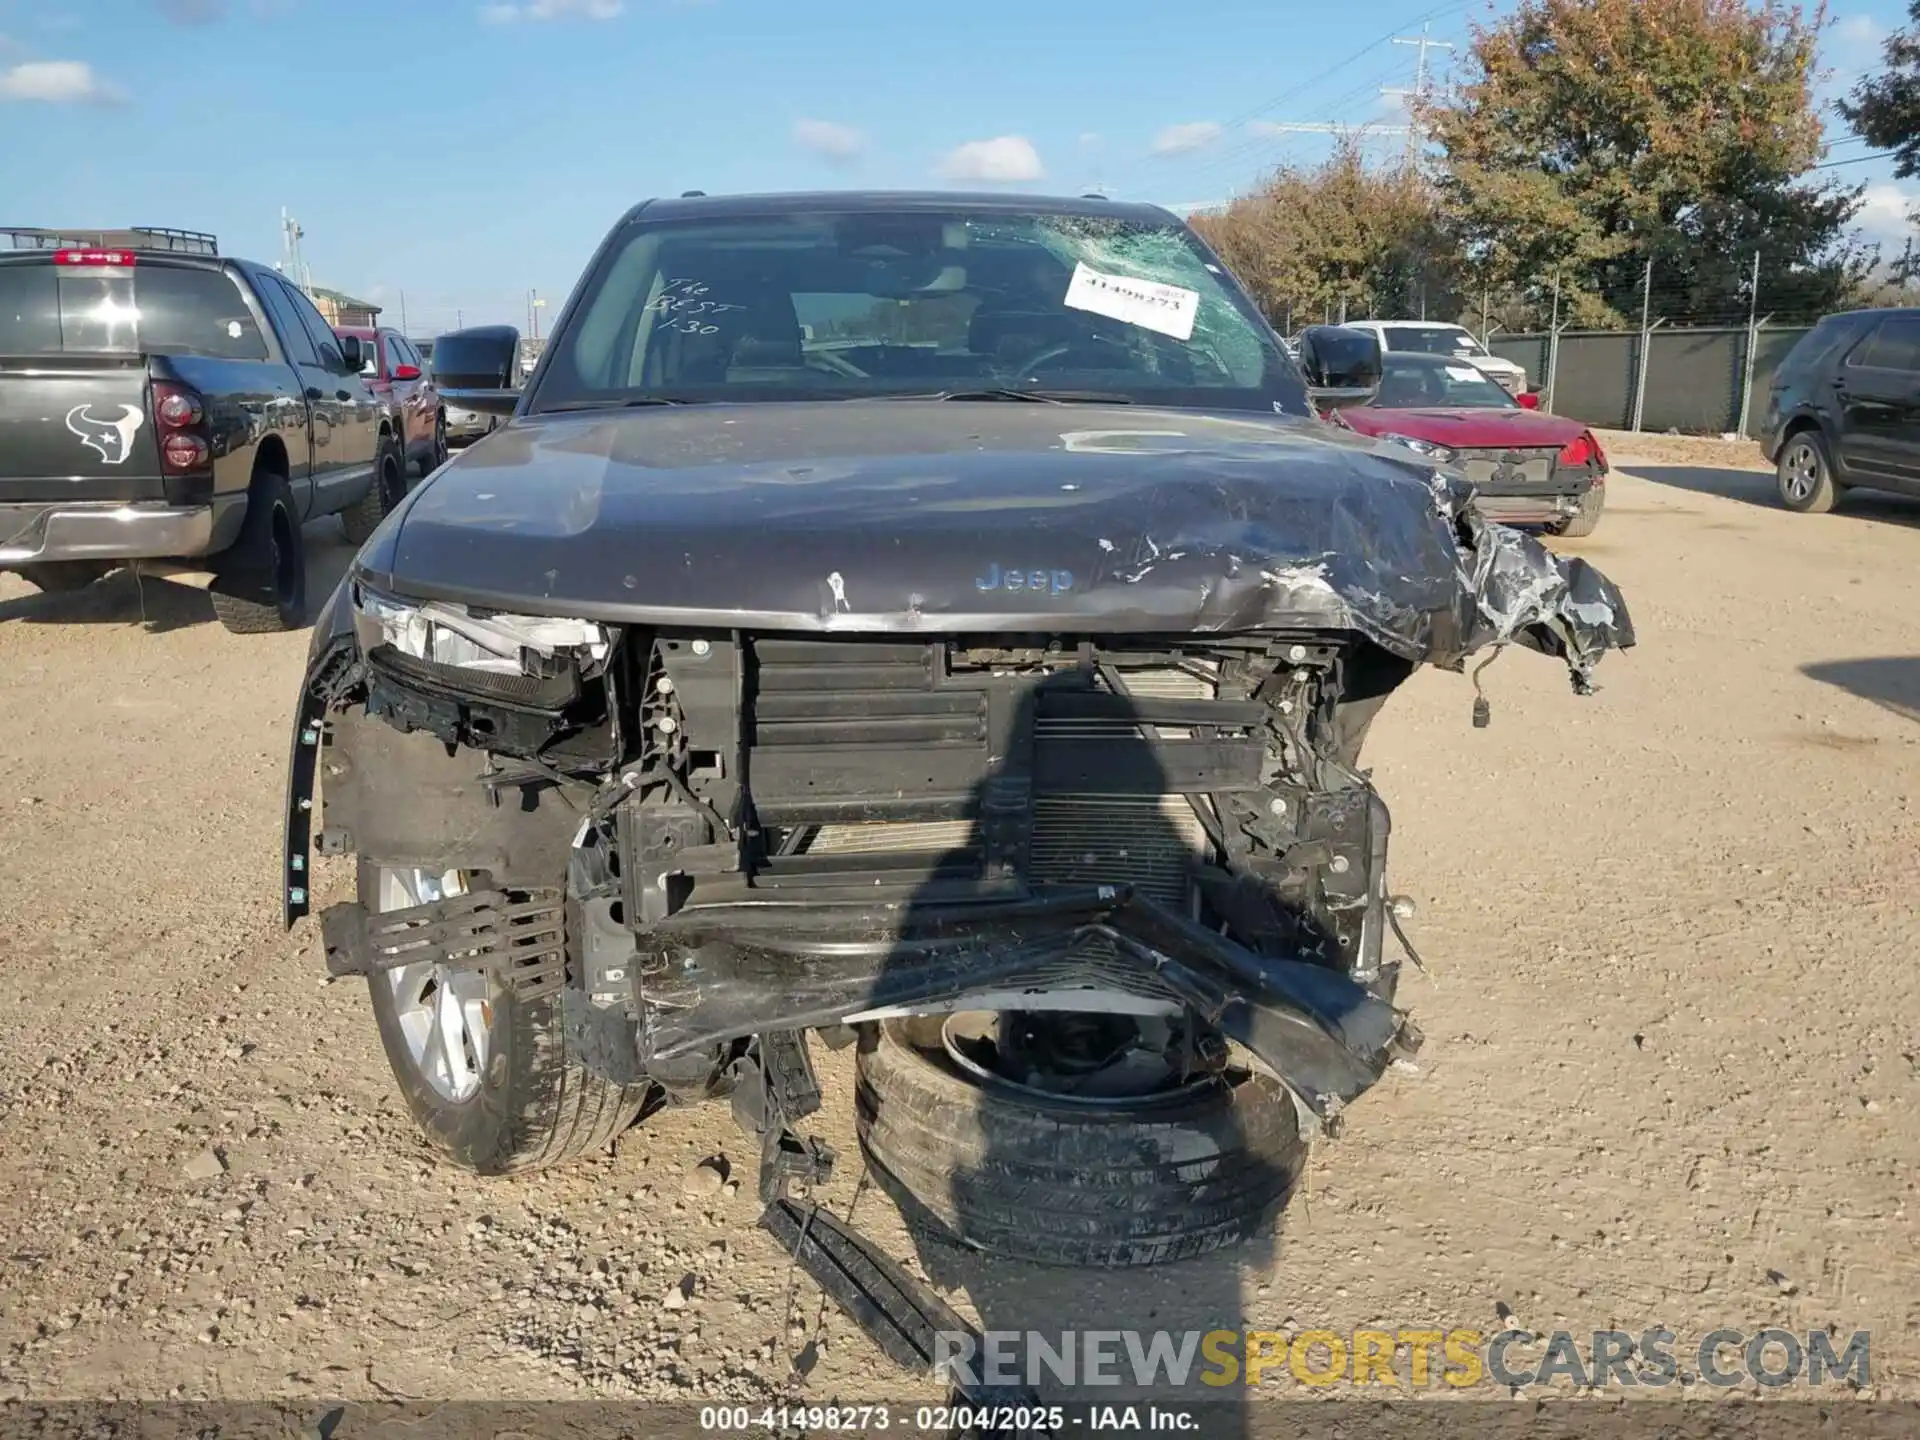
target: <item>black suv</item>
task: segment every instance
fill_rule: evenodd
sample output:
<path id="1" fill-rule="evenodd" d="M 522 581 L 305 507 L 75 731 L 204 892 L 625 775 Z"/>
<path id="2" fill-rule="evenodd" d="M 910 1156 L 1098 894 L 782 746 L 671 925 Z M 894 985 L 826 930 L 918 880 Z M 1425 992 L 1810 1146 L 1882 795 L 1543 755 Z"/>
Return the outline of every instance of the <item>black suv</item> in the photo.
<path id="1" fill-rule="evenodd" d="M 522 394 L 451 392 L 448 402 L 512 410 L 501 430 L 435 471 L 365 545 L 317 623 L 291 742 L 283 897 L 289 924 L 309 909 L 313 853 L 357 856 L 358 894 L 322 918 L 330 971 L 364 976 L 390 1064 L 423 1131 L 455 1161 L 486 1173 L 525 1169 L 601 1149 L 654 1099 L 732 1097 L 760 1152 L 762 1198 L 823 1175 L 831 1153 L 796 1128 L 820 1102 L 805 1038 L 858 1043 L 857 1126 L 876 1178 L 906 1206 L 976 1247 L 1049 1263 L 1130 1266 L 1196 1254 L 1260 1230 L 1298 1177 L 1305 1137 L 1339 1116 L 1419 1035 L 1396 1005 L 1386 809 L 1359 757 L 1372 716 L 1413 670 L 1514 641 L 1562 659 L 1583 694 L 1594 662 L 1634 638 L 1619 592 L 1588 565 L 1480 518 L 1467 483 L 1408 450 L 1319 423 L 1313 404 L 1364 397 L 1379 377 L 1378 341 L 1350 331 L 1307 332 L 1297 365 L 1214 254 L 1165 209 L 1089 199 L 859 194 L 678 199 L 639 206 L 614 228 L 580 282 Z M 763 1224 L 796 1242 L 802 1229 L 775 1203 Z"/>
<path id="2" fill-rule="evenodd" d="M 1864 310 L 1826 316 L 1790 350 L 1773 377 L 1762 433 L 1764 454 L 1776 467 L 1779 496 L 1787 508 L 1804 513 L 1828 513 L 1848 488 L 1859 487 L 1920 495 L 1920 308 Z"/>
<path id="3" fill-rule="evenodd" d="M 197 232 L 137 228 L 118 231 L 0 230 L 0 312 L 0 570 L 14 570 L 44 591 L 78 589 L 119 566 L 209 587 L 215 612 L 230 631 L 253 632 L 295 628 L 306 620 L 303 522 L 340 512 L 349 540 L 362 543 L 406 490 L 396 420 L 363 376 L 359 341 L 337 336 L 305 294 L 269 267 L 219 255 L 215 237 Z"/>

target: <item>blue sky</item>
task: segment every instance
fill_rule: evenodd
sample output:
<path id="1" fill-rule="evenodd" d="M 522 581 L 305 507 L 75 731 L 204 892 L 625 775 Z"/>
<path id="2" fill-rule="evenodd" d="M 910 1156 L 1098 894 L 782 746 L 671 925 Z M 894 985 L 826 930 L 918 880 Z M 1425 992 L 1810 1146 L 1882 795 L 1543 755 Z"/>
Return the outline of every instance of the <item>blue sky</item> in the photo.
<path id="1" fill-rule="evenodd" d="M 985 186 L 1073 192 L 1091 188 L 1176 206 L 1220 200 L 1278 161 L 1324 155 L 1326 137 L 1273 131 L 1275 122 L 1394 123 L 1399 113 L 1380 88 L 1412 84 L 1417 51 L 1390 38 L 1421 33 L 1459 45 L 1485 4 L 1397 0 L 1356 8 L 1266 0 L 977 1 L 940 9 L 880 0 L 415 0 L 0 0 L 0 223 L 157 224 L 213 230 L 228 253 L 278 259 L 282 206 L 298 217 L 313 281 L 377 300 L 418 334 L 493 320 L 524 324 L 530 288 L 548 300 L 547 323 L 604 231 L 634 201 L 652 194 L 803 188 Z M 1898 0 L 1856 0 L 1837 9 L 1824 49 L 1831 94 L 1877 63 L 1879 39 L 1905 19 Z M 1862 227 L 1897 244 L 1920 185 L 1897 186 L 1882 162 L 1832 172 L 1870 185 Z"/>

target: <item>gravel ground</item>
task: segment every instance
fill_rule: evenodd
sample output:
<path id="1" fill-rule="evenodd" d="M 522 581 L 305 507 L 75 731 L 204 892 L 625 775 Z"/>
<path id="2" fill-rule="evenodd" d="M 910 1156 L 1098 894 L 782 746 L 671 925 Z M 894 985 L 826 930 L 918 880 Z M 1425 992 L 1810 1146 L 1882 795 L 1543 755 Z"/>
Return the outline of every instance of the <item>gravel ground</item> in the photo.
<path id="1" fill-rule="evenodd" d="M 1142 1275 L 1045 1274 L 930 1250 L 918 1261 L 987 1324 L 1046 1329 L 1078 1320 L 1168 1328 L 1523 1324 L 1537 1329 L 1871 1328 L 1878 1393 L 1920 1398 L 1920 1262 L 1913 1241 L 1920 1154 L 1920 920 L 1912 903 L 1920 838 L 1920 503 L 1862 498 L 1828 518 L 1783 513 L 1750 445 L 1612 436 L 1619 472 L 1598 534 L 1572 545 L 1619 579 L 1634 608 L 1641 646 L 1605 665 L 1597 698 L 1573 698 L 1558 665 L 1510 656 L 1486 672 L 1493 726 L 1473 731 L 1465 679 L 1420 674 L 1376 725 L 1368 756 L 1395 815 L 1394 884 L 1422 904 L 1412 932 L 1432 970 L 1401 990 L 1430 1038 L 1416 1072 L 1394 1072 L 1352 1112 L 1344 1138 L 1317 1148 L 1308 1184 L 1272 1245 Z M 529 1180 L 481 1182 L 438 1165 L 409 1129 L 357 984 L 324 987 L 313 933 L 279 934 L 273 907 L 286 725 L 307 638 L 227 636 L 195 593 L 116 576 L 78 597 L 40 597 L 0 576 L 0 981 L 1 1397 L 539 1397 L 900 1396 L 903 1383 L 753 1226 L 751 1164 L 723 1110 L 668 1112 L 590 1163 Z M 847 1054 L 822 1054 L 826 1135 L 843 1157 L 830 1197 L 905 1257 L 916 1249 L 883 1197 L 858 1183 Z M 331 522 L 310 532 L 324 581 L 347 554 Z M 348 883 L 336 870 L 318 877 L 322 904 Z"/>

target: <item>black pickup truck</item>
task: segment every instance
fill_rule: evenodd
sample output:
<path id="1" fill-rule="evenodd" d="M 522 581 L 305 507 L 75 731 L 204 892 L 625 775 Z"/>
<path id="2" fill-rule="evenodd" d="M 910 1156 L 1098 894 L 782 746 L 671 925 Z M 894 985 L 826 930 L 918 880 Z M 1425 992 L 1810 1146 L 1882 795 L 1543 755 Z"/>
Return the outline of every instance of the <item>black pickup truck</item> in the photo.
<path id="1" fill-rule="evenodd" d="M 306 592 L 302 524 L 338 512 L 351 542 L 363 542 L 405 492 L 405 468 L 392 418 L 362 376 L 358 341 L 337 336 L 306 295 L 270 267 L 219 255 L 216 238 L 196 232 L 133 228 L 119 231 L 0 230 L 0 285 L 0 570 L 13 570 L 43 590 L 79 589 L 120 565 L 208 587 L 217 616 L 233 632 L 293 629 L 305 622 Z"/>

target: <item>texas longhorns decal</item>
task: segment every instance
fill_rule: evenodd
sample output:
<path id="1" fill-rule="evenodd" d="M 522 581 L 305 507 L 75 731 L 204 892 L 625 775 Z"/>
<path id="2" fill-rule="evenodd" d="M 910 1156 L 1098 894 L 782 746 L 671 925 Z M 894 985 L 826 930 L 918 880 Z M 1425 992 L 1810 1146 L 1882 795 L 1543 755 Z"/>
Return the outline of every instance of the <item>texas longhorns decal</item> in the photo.
<path id="1" fill-rule="evenodd" d="M 103 421 L 93 416 L 89 405 L 79 405 L 68 411 L 65 418 L 67 428 L 81 439 L 82 443 L 98 452 L 107 465 L 120 465 L 130 456 L 135 436 L 144 420 L 144 413 L 139 407 L 121 405 L 122 415 L 115 421 Z"/>

